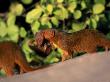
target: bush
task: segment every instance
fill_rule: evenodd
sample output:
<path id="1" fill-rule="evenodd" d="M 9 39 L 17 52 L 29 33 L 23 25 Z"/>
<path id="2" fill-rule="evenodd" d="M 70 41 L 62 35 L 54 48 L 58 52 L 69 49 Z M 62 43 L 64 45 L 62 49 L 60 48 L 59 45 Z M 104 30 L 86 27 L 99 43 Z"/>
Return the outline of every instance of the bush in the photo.
<path id="1" fill-rule="evenodd" d="M 106 32 L 102 30 L 105 29 L 110 29 L 110 13 L 109 9 L 110 5 L 110 1 L 104 0 L 41 0 L 37 1 L 33 0 L 14 0 L 12 1 L 10 0 L 11 5 L 10 3 L 9 9 L 5 12 L 7 13 L 1 13 L 0 16 L 0 41 L 9 40 L 11 40 L 22 45 L 21 47 L 25 54 L 28 61 L 29 62 L 31 62 L 33 60 L 38 60 L 38 61 L 42 60 L 45 64 L 48 63 L 58 62 L 59 60 L 60 52 L 55 52 L 53 51 L 50 56 L 44 59 L 42 57 L 36 56 L 36 57 L 31 54 L 35 54 L 29 47 L 27 44 L 27 40 L 34 37 L 35 33 L 39 31 L 41 29 L 49 28 L 53 28 L 65 30 L 69 32 L 73 32 L 78 31 L 87 27 L 91 29 L 98 29 L 102 31 L 107 34 L 107 33 L 109 34 L 107 35 L 109 38 L 110 33 L 108 33 L 110 31 L 108 30 Z M 54 54 L 59 54 L 57 55 Z M 5 5 L 4 6 L 5 8 Z"/>

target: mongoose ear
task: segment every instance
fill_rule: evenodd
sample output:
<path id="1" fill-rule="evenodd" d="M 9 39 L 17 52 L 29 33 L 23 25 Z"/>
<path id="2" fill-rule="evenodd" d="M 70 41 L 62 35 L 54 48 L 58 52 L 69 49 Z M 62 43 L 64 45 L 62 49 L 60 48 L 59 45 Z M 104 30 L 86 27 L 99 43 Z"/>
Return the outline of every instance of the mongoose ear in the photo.
<path id="1" fill-rule="evenodd" d="M 35 40 L 37 45 L 42 45 L 44 38 L 43 33 L 42 32 L 38 32 L 35 36 Z"/>
<path id="2" fill-rule="evenodd" d="M 45 38 L 51 38 L 55 36 L 55 30 L 53 29 L 48 29 L 50 30 L 46 30 L 44 34 Z"/>

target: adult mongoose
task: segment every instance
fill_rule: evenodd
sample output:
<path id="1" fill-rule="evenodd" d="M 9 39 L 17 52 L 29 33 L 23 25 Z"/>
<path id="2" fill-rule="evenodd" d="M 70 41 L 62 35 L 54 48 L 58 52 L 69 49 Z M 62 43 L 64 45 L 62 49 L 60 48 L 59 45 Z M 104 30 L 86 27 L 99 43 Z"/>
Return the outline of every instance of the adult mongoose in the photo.
<path id="1" fill-rule="evenodd" d="M 84 52 L 91 53 L 96 52 L 98 46 L 99 47 L 103 47 L 107 50 L 109 47 L 110 49 L 110 40 L 107 38 L 106 37 L 104 34 L 96 30 L 88 29 L 84 29 L 73 33 L 69 33 L 62 31 L 61 31 L 54 29 L 46 29 L 42 30 L 38 33 L 37 33 L 35 37 L 35 41 L 38 45 L 42 45 L 42 44 L 44 40 L 45 39 L 49 41 L 52 46 L 59 48 L 63 51 L 62 60 L 63 62 L 66 58 L 71 57 L 71 55 L 75 52 Z"/>
<path id="2" fill-rule="evenodd" d="M 36 69 L 37 68 L 34 68 L 30 67 L 28 63 L 23 55 L 23 54 L 20 48 L 16 43 L 9 41 L 3 41 L 5 42 L 0 42 L 0 69 L 3 69 L 6 73 L 7 76 L 11 76 L 14 75 L 14 70 L 13 70 L 16 64 L 20 67 L 20 73 L 32 71 Z"/>

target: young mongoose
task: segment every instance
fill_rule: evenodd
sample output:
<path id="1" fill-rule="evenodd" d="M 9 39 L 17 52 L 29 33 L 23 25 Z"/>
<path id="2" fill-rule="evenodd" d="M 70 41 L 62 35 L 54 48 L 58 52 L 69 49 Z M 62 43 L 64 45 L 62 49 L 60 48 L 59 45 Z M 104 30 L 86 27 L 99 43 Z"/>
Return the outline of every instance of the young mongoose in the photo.
<path id="1" fill-rule="evenodd" d="M 38 54 L 43 57 L 45 57 L 49 55 L 52 50 L 51 45 L 48 43 L 50 42 L 44 41 L 45 42 L 41 45 L 37 45 L 34 40 L 35 39 L 30 39 L 28 42 L 29 47 L 33 50 Z"/>
<path id="2" fill-rule="evenodd" d="M 16 64 L 20 67 L 20 73 L 25 72 L 27 72 L 35 70 L 37 68 L 34 68 L 30 67 L 25 58 L 24 56 L 23 58 L 23 54 L 20 48 L 16 43 L 10 41 L 6 41 L 4 42 L 0 42 L 0 69 L 3 69 L 6 73 L 7 76 L 11 76 L 14 75 L 14 70 L 13 70 Z"/>
<path id="3" fill-rule="evenodd" d="M 40 45 L 42 45 L 42 44 L 44 40 L 45 39 L 49 41 L 52 46 L 59 48 L 63 51 L 62 60 L 63 61 L 69 57 L 71 57 L 71 55 L 75 52 L 84 52 L 91 53 L 96 52 L 98 46 L 99 47 L 103 47 L 107 50 L 109 47 L 110 49 L 110 40 L 105 37 L 105 35 L 96 30 L 88 29 L 81 30 L 73 33 L 68 33 L 61 31 L 59 31 L 55 29 L 44 29 L 46 30 L 42 30 L 38 33 L 37 34 L 35 38 L 36 41 L 35 42 Z"/>

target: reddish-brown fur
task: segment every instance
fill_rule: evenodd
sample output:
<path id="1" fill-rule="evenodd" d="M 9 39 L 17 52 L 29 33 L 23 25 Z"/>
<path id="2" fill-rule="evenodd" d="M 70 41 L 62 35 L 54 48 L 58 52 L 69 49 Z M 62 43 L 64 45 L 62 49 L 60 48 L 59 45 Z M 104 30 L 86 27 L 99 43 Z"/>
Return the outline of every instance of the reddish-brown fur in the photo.
<path id="1" fill-rule="evenodd" d="M 37 44 L 39 45 L 43 45 L 42 44 L 45 38 L 46 39 L 50 42 L 51 45 L 55 45 L 59 48 L 62 49 L 63 53 L 62 57 L 62 61 L 64 61 L 64 60 L 72 55 L 72 53 L 77 52 L 84 52 L 91 53 L 96 52 L 97 47 L 104 47 L 106 49 L 110 48 L 110 40 L 106 38 L 104 34 L 101 33 L 96 30 L 85 29 L 83 30 L 72 33 L 68 33 L 61 31 L 59 31 L 55 29 L 47 29 L 43 30 L 38 33 L 37 34 L 35 39 Z"/>
<path id="2" fill-rule="evenodd" d="M 6 41 L 4 42 L 0 42 L 0 69 L 4 69 L 7 75 L 7 76 L 11 76 L 14 75 L 14 71 L 13 70 L 15 66 L 16 63 L 20 68 L 20 73 L 25 72 L 27 72 L 35 70 L 35 68 L 30 67 L 26 60 L 23 56 L 23 54 L 19 46 L 16 44 L 10 41 Z"/>
<path id="3" fill-rule="evenodd" d="M 29 47 L 41 56 L 44 57 L 48 56 L 52 49 L 50 44 L 48 43 L 50 42 L 44 41 L 43 45 L 40 45 L 36 44 L 34 40 L 32 39 L 30 39 L 28 43 Z"/>

